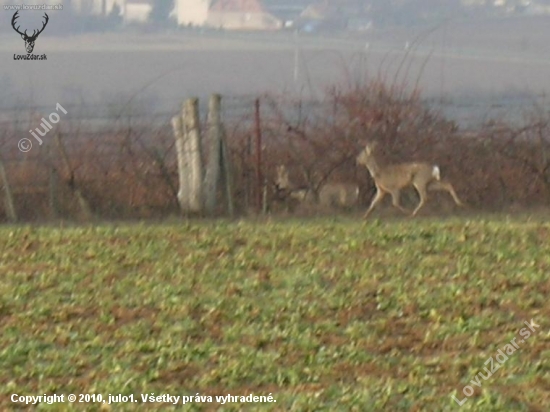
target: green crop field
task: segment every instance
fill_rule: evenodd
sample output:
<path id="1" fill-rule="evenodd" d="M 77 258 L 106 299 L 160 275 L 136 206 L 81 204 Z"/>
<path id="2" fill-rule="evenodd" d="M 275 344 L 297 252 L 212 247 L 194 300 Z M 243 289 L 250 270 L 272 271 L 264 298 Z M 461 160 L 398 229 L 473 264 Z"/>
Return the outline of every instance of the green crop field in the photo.
<path id="1" fill-rule="evenodd" d="M 489 217 L 446 219 L 405 219 L 361 221 L 349 218 L 250 222 L 208 221 L 63 227 L 3 226 L 0 230 L 0 410 L 175 410 L 380 411 L 546 411 L 550 405 L 550 222 L 523 218 Z M 64 394 L 64 403 L 30 405 L 11 401 L 15 393 L 17 401 L 22 396 Z M 180 397 L 177 404 L 142 402 L 142 397 L 169 395 Z M 67 394 L 95 394 L 97 402 L 68 403 Z M 133 396 L 135 403 L 109 403 L 109 395 Z M 498 368 L 490 377 L 484 370 L 491 357 Z M 249 395 L 264 396 L 262 403 L 239 398 Z M 239 396 L 222 404 L 215 396 Z M 509 344 L 514 338 L 518 348 L 508 352 Z M 499 365 L 499 353 L 509 354 Z"/>

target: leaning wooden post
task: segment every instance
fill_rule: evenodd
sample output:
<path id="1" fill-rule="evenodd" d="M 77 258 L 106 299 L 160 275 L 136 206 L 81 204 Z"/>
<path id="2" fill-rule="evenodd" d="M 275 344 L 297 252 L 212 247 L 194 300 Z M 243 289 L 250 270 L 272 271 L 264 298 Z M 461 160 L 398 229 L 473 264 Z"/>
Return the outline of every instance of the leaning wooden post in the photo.
<path id="1" fill-rule="evenodd" d="M 252 150 L 252 134 L 248 133 L 246 139 L 246 146 L 245 150 L 244 159 L 241 159 L 242 175 L 244 182 L 245 187 L 244 188 L 245 191 L 244 196 L 244 205 L 246 210 L 249 210 L 252 206 L 254 202 L 253 200 L 254 186 L 253 178 L 251 168 L 252 170 L 251 164 L 253 163 Z"/>
<path id="2" fill-rule="evenodd" d="M 0 157 L 0 178 L 3 188 L 5 196 L 5 204 L 8 221 L 13 223 L 17 221 L 17 216 L 14 204 L 13 196 L 11 190 L 11 189 L 4 166 L 2 159 Z"/>
<path id="3" fill-rule="evenodd" d="M 85 220 L 91 220 L 94 216 L 91 207 L 89 203 L 84 196 L 78 185 L 76 183 L 75 174 L 75 170 L 72 166 L 66 149 L 62 139 L 61 133 L 56 133 L 54 137 L 55 141 L 60 153 L 63 162 L 67 171 L 68 178 L 67 176 L 66 184 L 76 198 L 78 202 L 82 215 Z"/>
<path id="4" fill-rule="evenodd" d="M 255 100 L 255 136 L 256 140 L 255 144 L 256 156 L 256 200 L 256 204 L 258 212 L 262 212 L 262 195 L 263 189 L 262 187 L 263 183 L 261 165 L 262 167 L 262 159 L 261 155 L 262 145 L 261 126 L 260 115 L 260 102 L 259 98 Z"/>
<path id="5" fill-rule="evenodd" d="M 189 211 L 193 213 L 201 213 L 203 208 L 203 177 L 202 154 L 200 136 L 200 128 L 198 102 L 198 98 L 190 98 L 184 104 L 183 111 L 184 141 L 185 153 L 188 160 L 189 168 Z"/>
<path id="6" fill-rule="evenodd" d="M 48 163 L 49 173 L 49 202 L 50 214 L 53 219 L 57 219 L 59 216 L 58 188 L 58 174 L 54 164 L 52 149 L 52 145 L 48 145 L 46 150 L 47 150 Z"/>
<path id="7" fill-rule="evenodd" d="M 222 162 L 221 162 L 223 170 L 222 171 L 222 176 L 224 180 L 225 193 L 227 202 L 227 207 L 230 218 L 234 216 L 234 208 L 233 189 L 234 191 L 233 174 L 230 159 L 226 142 L 226 135 L 225 130 L 222 125 L 221 132 L 222 137 L 221 140 L 221 154 Z"/>
<path id="8" fill-rule="evenodd" d="M 210 99 L 208 117 L 208 139 L 209 149 L 208 153 L 209 157 L 205 178 L 205 210 L 208 215 L 213 215 L 215 211 L 218 188 L 218 183 L 220 179 L 221 147 L 221 116 L 220 112 L 221 102 L 221 95 L 213 94 Z"/>
<path id="9" fill-rule="evenodd" d="M 264 179 L 264 182 L 262 190 L 262 204 L 263 202 L 262 213 L 265 215 L 267 215 L 268 211 L 268 183 L 266 179 Z"/>
<path id="10" fill-rule="evenodd" d="M 177 194 L 177 198 L 182 212 L 187 214 L 190 210 L 189 194 L 188 169 L 187 157 L 185 153 L 185 146 L 184 142 L 185 140 L 183 132 L 183 123 L 180 116 L 174 116 L 172 119 L 172 125 L 175 139 L 175 143 L 178 167 L 179 183 L 179 189 Z"/>

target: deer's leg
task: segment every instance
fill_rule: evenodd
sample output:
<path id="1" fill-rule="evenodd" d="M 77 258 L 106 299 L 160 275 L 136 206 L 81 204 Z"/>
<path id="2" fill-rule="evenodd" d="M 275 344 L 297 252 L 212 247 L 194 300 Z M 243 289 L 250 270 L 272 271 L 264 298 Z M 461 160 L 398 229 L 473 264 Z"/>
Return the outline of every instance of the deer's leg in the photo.
<path id="1" fill-rule="evenodd" d="M 414 183 L 414 186 L 417 191 L 419 195 L 420 199 L 419 203 L 413 212 L 411 216 L 412 217 L 416 216 L 416 215 L 420 209 L 424 206 L 427 200 L 427 195 L 426 184 Z"/>
<path id="2" fill-rule="evenodd" d="M 406 214 L 410 213 L 409 211 L 404 208 L 400 205 L 400 190 L 394 190 L 391 194 L 392 198 L 392 202 L 393 206 L 397 208 L 402 212 Z"/>
<path id="3" fill-rule="evenodd" d="M 370 205 L 370 206 L 366 212 L 363 217 L 363 219 L 366 219 L 370 214 L 378 203 L 380 203 L 383 199 L 386 193 L 384 191 L 377 187 L 377 191 Z"/>
<path id="4" fill-rule="evenodd" d="M 458 197 L 451 183 L 446 181 L 433 181 L 428 187 L 429 190 L 440 191 L 447 191 L 453 198 L 453 199 L 458 206 L 464 206 L 464 205 Z"/>

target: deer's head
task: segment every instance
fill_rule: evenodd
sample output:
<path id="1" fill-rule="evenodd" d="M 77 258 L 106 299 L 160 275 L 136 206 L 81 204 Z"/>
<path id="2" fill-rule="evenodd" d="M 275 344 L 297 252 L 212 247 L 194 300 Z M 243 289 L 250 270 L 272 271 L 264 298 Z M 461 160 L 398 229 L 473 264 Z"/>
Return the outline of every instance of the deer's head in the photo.
<path id="1" fill-rule="evenodd" d="M 279 165 L 276 169 L 276 177 L 274 182 L 275 186 L 275 189 L 278 191 L 289 190 L 291 185 L 290 186 L 290 181 L 288 171 L 285 165 Z"/>
<path id="2" fill-rule="evenodd" d="M 364 165 L 366 166 L 370 158 L 372 157 L 375 150 L 377 146 L 377 142 L 368 142 L 365 147 L 359 154 L 356 158 L 356 163 L 359 165 Z"/>
<path id="3" fill-rule="evenodd" d="M 34 48 L 35 42 L 40 33 L 44 30 L 49 20 L 48 16 L 45 12 L 44 18 L 45 20 L 41 29 L 37 31 L 38 30 L 33 30 L 33 34 L 29 36 L 26 29 L 23 33 L 19 30 L 20 26 L 16 27 L 16 21 L 18 17 L 18 12 L 17 10 L 12 19 L 12 26 L 15 31 L 20 34 L 22 38 L 25 42 L 25 47 L 28 54 L 32 53 Z"/>

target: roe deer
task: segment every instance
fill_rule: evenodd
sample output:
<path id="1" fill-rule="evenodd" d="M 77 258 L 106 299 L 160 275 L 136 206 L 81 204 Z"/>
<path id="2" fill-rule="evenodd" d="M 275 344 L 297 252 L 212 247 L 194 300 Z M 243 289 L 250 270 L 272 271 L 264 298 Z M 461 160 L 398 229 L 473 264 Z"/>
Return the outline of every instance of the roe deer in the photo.
<path id="1" fill-rule="evenodd" d="M 413 162 L 390 165 L 383 167 L 379 166 L 374 152 L 377 145 L 376 141 L 366 145 L 365 149 L 356 157 L 356 163 L 366 167 L 374 181 L 376 188 L 376 193 L 372 201 L 363 218 L 367 218 L 376 206 L 376 205 L 382 201 L 386 194 L 391 194 L 393 206 L 405 213 L 410 213 L 400 205 L 400 190 L 408 186 L 414 186 L 419 195 L 420 200 L 417 206 L 412 213 L 413 218 L 427 201 L 427 190 L 435 191 L 440 190 L 448 191 L 458 206 L 465 206 L 458 197 L 451 183 L 441 179 L 439 166 L 433 164 L 418 162 Z"/>
<path id="2" fill-rule="evenodd" d="M 322 206 L 348 208 L 357 204 L 359 197 L 359 186 L 351 183 L 327 183 L 321 186 L 317 193 L 312 189 L 308 187 L 297 187 L 291 183 L 287 168 L 283 165 L 279 165 L 276 170 L 277 174 L 275 181 L 275 189 L 279 197 L 289 198 L 298 201 L 299 203 L 314 204 L 319 204 Z"/>

